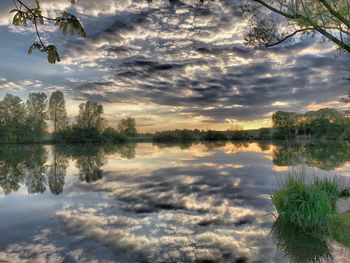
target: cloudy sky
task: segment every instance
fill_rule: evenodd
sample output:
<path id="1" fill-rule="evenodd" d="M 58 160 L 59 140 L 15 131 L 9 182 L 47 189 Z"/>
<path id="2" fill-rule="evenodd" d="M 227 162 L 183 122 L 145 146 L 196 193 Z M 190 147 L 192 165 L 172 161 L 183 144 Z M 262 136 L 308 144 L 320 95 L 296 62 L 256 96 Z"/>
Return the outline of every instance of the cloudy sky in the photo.
<path id="1" fill-rule="evenodd" d="M 105 116 L 111 126 L 115 126 L 120 119 L 127 116 L 136 118 L 139 130 L 143 132 L 179 128 L 226 129 L 238 124 L 246 128 L 269 126 L 272 112 L 279 110 L 305 111 L 328 107 L 344 108 L 337 100 L 350 90 L 350 82 L 344 79 L 349 75 L 350 56 L 336 50 L 332 44 L 318 39 L 298 39 L 270 49 L 244 46 L 244 35 L 247 29 L 247 22 L 242 18 L 239 5 L 243 2 L 236 0 L 215 1 L 198 8 L 193 0 L 176 1 L 173 5 L 163 0 L 154 0 L 150 5 L 144 0 L 79 0 L 73 8 L 67 0 L 42 0 L 42 8 L 48 16 L 54 17 L 64 10 L 74 13 L 80 18 L 87 33 L 87 38 L 65 37 L 52 25 L 41 27 L 44 40 L 56 44 L 62 59 L 61 63 L 54 65 L 48 64 L 45 56 L 35 52 L 32 56 L 27 55 L 27 49 L 36 38 L 32 28 L 16 27 L 10 24 L 11 17 L 8 13 L 14 3 L 10 0 L 2 0 L 0 4 L 0 96 L 10 92 L 25 99 L 29 92 L 42 91 L 49 93 L 57 89 L 65 92 L 69 116 L 76 116 L 78 104 L 89 99 L 104 104 Z"/>

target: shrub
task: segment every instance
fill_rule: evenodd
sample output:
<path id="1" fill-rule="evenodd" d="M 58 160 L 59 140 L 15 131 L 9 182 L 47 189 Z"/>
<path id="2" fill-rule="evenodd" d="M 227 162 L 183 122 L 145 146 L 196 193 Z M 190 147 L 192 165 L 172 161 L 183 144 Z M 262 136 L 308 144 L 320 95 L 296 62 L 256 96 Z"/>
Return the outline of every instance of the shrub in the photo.
<path id="1" fill-rule="evenodd" d="M 176 130 L 172 131 L 168 131 L 158 132 L 154 134 L 153 139 L 154 142 L 187 142 L 195 140 L 195 138 L 191 132 L 192 131 L 186 130 Z"/>
<path id="2" fill-rule="evenodd" d="M 210 130 L 206 132 L 202 138 L 204 140 L 208 141 L 212 141 L 227 140 L 227 139 L 226 135 L 223 132 Z"/>
<path id="3" fill-rule="evenodd" d="M 258 132 L 258 138 L 262 140 L 271 139 L 271 137 L 270 128 L 260 128 Z"/>
<path id="4" fill-rule="evenodd" d="M 99 131 L 95 128 L 83 128 L 76 126 L 72 126 L 74 127 L 69 127 L 65 130 L 60 132 L 57 134 L 59 143 L 60 142 L 71 143 L 77 143 L 96 142 L 100 142 L 101 140 L 101 135 Z"/>
<path id="5" fill-rule="evenodd" d="M 114 129 L 110 127 L 108 128 L 106 128 L 102 133 L 102 140 L 105 142 L 126 142 L 128 138 L 123 134 L 120 133 Z"/>
<path id="6" fill-rule="evenodd" d="M 272 200 L 280 217 L 284 220 L 286 220 L 304 229 L 323 231 L 328 231 L 331 224 L 332 216 L 334 213 L 333 209 L 335 200 L 340 195 L 339 186 L 334 181 L 317 179 L 312 184 L 308 184 L 298 177 L 288 177 L 282 186 L 271 195 Z"/>
<path id="7" fill-rule="evenodd" d="M 249 140 L 249 135 L 246 131 L 242 130 L 235 130 L 237 131 L 232 131 L 232 134 L 231 139 L 234 140 Z"/>

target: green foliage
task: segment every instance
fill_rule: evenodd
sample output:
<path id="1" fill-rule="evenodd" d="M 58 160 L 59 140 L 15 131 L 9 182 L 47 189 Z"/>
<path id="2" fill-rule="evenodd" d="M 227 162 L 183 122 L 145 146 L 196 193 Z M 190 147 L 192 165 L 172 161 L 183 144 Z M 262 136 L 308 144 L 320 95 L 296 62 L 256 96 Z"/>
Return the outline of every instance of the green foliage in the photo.
<path id="1" fill-rule="evenodd" d="M 77 32 L 80 36 L 85 38 L 86 36 L 86 34 L 79 20 L 73 15 L 66 12 L 63 12 L 62 16 L 55 19 L 56 21 L 55 25 L 59 26 L 65 36 L 68 32 L 72 35 L 76 34 Z"/>
<path id="2" fill-rule="evenodd" d="M 54 18 L 43 16 L 39 0 L 35 0 L 35 6 L 31 7 L 23 2 L 18 0 L 13 0 L 16 8 L 11 10 L 10 13 L 13 14 L 13 18 L 12 23 L 16 26 L 28 26 L 29 23 L 33 25 L 35 29 L 38 40 L 31 45 L 28 50 L 28 54 L 32 54 L 33 50 L 37 50 L 43 53 L 47 53 L 47 58 L 49 63 L 53 64 L 60 61 L 60 57 L 57 50 L 56 46 L 51 44 L 44 44 L 39 32 L 38 25 L 43 25 L 45 21 L 52 22 L 61 29 L 65 36 L 68 32 L 72 35 L 77 34 L 81 37 L 86 38 L 86 33 L 77 17 L 69 13 L 64 11 L 61 16 Z M 71 4 L 75 4 L 75 0 L 68 0 Z"/>
<path id="3" fill-rule="evenodd" d="M 292 112 L 288 112 L 278 111 L 272 115 L 273 126 L 276 130 L 273 136 L 276 139 L 292 139 L 299 135 L 306 135 L 314 137 L 312 138 L 337 139 L 344 138 L 345 136 L 341 137 L 349 126 L 349 120 L 345 117 L 343 113 L 335 109 L 327 108 L 316 111 L 311 111 L 304 114 L 299 114 Z"/>
<path id="4" fill-rule="evenodd" d="M 185 143 L 198 140 L 205 141 L 224 141 L 228 140 L 227 134 L 231 133 L 229 132 L 217 131 L 212 130 L 206 131 L 200 131 L 196 129 L 194 130 L 189 130 L 186 129 L 182 130 L 178 130 L 168 131 L 156 132 L 153 136 L 153 141 L 156 142 L 173 143 L 178 142 Z"/>
<path id="5" fill-rule="evenodd" d="M 242 130 L 236 130 L 231 132 L 231 140 L 249 140 L 249 135 L 246 131 Z"/>
<path id="6" fill-rule="evenodd" d="M 126 136 L 132 137 L 137 135 L 136 124 L 136 122 L 134 118 L 133 118 L 127 117 L 129 118 L 123 119 L 121 120 L 118 125 L 118 129 L 119 133 L 123 134 Z"/>
<path id="7" fill-rule="evenodd" d="M 153 137 L 153 141 L 156 142 L 188 142 L 194 140 L 195 138 L 191 132 L 192 131 L 186 130 L 173 130 L 175 131 L 170 131 L 156 132 Z"/>
<path id="8" fill-rule="evenodd" d="M 350 8 L 348 0 L 331 1 L 327 0 L 283 0 L 279 1 L 265 0 L 251 0 L 245 5 L 244 9 L 251 27 L 245 39 L 247 44 L 256 44 L 268 47 L 280 44 L 298 35 L 305 35 L 313 37 L 317 37 L 321 36 L 337 45 L 339 49 L 350 52 L 350 40 L 349 35 L 350 31 Z"/>
<path id="9" fill-rule="evenodd" d="M 339 186 L 334 181 L 328 180 L 323 182 L 318 179 L 316 179 L 314 183 L 310 184 L 305 183 L 305 181 L 300 178 L 290 176 L 280 187 L 278 190 L 274 191 L 271 195 L 272 200 L 281 219 L 289 222 L 305 230 L 315 230 L 323 232 L 328 232 L 332 224 L 332 217 L 334 213 L 333 209 L 335 200 L 337 198 L 336 194 L 340 194 Z"/>
<path id="10" fill-rule="evenodd" d="M 222 132 L 218 131 L 208 130 L 202 137 L 203 140 L 210 141 L 214 141 L 227 140 L 227 136 Z"/>
<path id="11" fill-rule="evenodd" d="M 348 141 L 350 141 L 350 127 L 348 126 L 347 125 L 344 129 L 343 133 L 341 134 L 340 139 Z"/>
<path id="12" fill-rule="evenodd" d="M 80 110 L 77 122 L 72 125 L 68 124 L 67 114 L 65 105 L 64 94 L 60 91 L 56 91 L 51 94 L 49 101 L 44 93 L 30 93 L 26 102 L 24 102 L 17 96 L 7 94 L 0 103 L 0 143 L 33 143 L 52 142 L 48 137 L 47 130 L 47 120 L 52 121 L 54 133 L 53 143 L 71 143 L 114 142 L 124 142 L 128 140 L 128 136 L 134 136 L 136 129 L 136 123 L 134 119 L 128 117 L 126 124 L 126 129 L 121 133 L 112 128 L 103 129 L 104 121 L 102 117 L 104 107 L 100 104 L 90 102 L 82 103 L 79 108 Z"/>
<path id="13" fill-rule="evenodd" d="M 102 116 L 103 112 L 103 106 L 100 104 L 94 102 L 88 101 L 85 103 L 83 103 L 79 105 L 79 114 L 77 118 L 77 124 L 76 122 L 77 127 L 84 129 L 94 129 L 100 132 L 103 128 L 103 120 Z"/>
<path id="14" fill-rule="evenodd" d="M 107 127 L 102 133 L 102 140 L 105 142 L 125 142 L 129 139 L 125 136 L 125 133 L 120 133 L 116 130 L 110 127 Z"/>
<path id="15" fill-rule="evenodd" d="M 21 99 L 17 96 L 14 96 L 10 94 L 6 94 L 4 98 L 0 103 L 0 142 L 10 143 L 13 142 L 19 142 L 23 140 L 25 135 L 24 132 L 25 130 L 26 112 L 25 106 Z"/>
<path id="16" fill-rule="evenodd" d="M 271 139 L 271 135 L 270 130 L 272 129 L 268 128 L 260 128 L 258 132 L 258 138 L 262 140 L 266 140 Z"/>
<path id="17" fill-rule="evenodd" d="M 329 198 L 331 202 L 333 207 L 334 207 L 336 200 L 340 197 L 341 193 L 340 186 L 337 182 L 336 178 L 331 178 L 333 179 L 328 178 L 324 178 L 322 179 L 318 177 L 317 176 L 314 180 L 313 184 L 309 187 L 312 189 L 316 189 L 314 190 L 319 191 L 326 193 L 327 197 Z"/>
<path id="18" fill-rule="evenodd" d="M 298 118 L 301 116 L 293 112 L 291 112 L 277 111 L 277 112 L 273 114 L 272 119 L 273 127 L 277 130 L 274 136 L 277 139 L 291 139 L 295 137 L 296 135 L 297 128 L 296 127 Z"/>
<path id="19" fill-rule="evenodd" d="M 56 91 L 51 94 L 49 101 L 48 110 L 50 119 L 52 122 L 54 127 L 54 131 L 55 143 L 57 140 L 57 133 L 65 129 L 68 123 L 67 118 L 67 112 L 65 106 L 65 101 L 63 92 L 60 91 Z"/>
<path id="20" fill-rule="evenodd" d="M 47 126 L 46 122 L 47 116 L 47 97 L 45 93 L 30 93 L 27 101 L 26 102 L 26 110 L 27 114 L 26 125 L 26 131 L 28 134 L 28 138 L 30 141 L 37 142 L 42 140 L 45 134 Z"/>
<path id="21" fill-rule="evenodd" d="M 102 141 L 102 137 L 100 131 L 94 127 L 81 127 L 77 125 L 73 125 L 72 127 L 67 127 L 65 130 L 58 132 L 57 136 L 58 138 L 58 142 L 73 143 L 93 143 L 100 142 Z"/>

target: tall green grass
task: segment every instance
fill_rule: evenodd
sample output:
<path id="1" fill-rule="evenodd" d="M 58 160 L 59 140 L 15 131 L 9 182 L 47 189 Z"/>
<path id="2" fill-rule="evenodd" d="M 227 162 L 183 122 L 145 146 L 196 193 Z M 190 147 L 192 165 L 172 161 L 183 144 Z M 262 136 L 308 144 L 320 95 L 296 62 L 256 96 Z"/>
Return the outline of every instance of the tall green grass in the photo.
<path id="1" fill-rule="evenodd" d="M 335 180 L 314 178 L 313 182 L 307 183 L 301 176 L 290 176 L 280 185 L 281 186 L 270 195 L 280 218 L 293 224 L 300 227 L 305 230 L 316 230 L 322 232 L 328 232 L 332 225 L 332 220 L 334 213 L 335 202 L 340 195 L 340 188 Z"/>

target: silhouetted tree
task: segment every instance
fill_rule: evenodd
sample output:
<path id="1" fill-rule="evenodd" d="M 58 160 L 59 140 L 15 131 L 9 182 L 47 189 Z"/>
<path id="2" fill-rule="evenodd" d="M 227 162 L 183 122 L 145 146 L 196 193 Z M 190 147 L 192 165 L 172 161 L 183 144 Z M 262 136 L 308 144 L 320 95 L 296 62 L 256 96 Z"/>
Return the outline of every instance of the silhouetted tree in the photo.
<path id="1" fill-rule="evenodd" d="M 26 102 L 27 119 L 26 120 L 26 132 L 28 137 L 30 141 L 38 141 L 42 140 L 46 130 L 47 126 L 46 122 L 47 114 L 47 97 L 45 93 L 30 93 L 27 101 Z"/>
<path id="2" fill-rule="evenodd" d="M 21 99 L 17 96 L 12 95 L 7 93 L 4 98 L 0 103 L 0 128 L 1 142 L 7 142 L 5 143 L 13 142 L 17 142 L 23 139 L 25 117 L 26 111 L 25 106 Z"/>
<path id="3" fill-rule="evenodd" d="M 136 126 L 136 122 L 134 118 L 133 118 L 127 117 L 129 118 L 123 119 L 121 120 L 118 125 L 118 131 L 121 133 L 126 135 L 127 136 L 136 136 L 137 134 Z"/>
<path id="4" fill-rule="evenodd" d="M 97 130 L 98 131 L 102 131 L 103 125 L 103 120 L 102 116 L 103 112 L 103 106 L 100 104 L 89 101 L 86 102 L 79 105 L 79 114 L 77 118 L 77 126 L 84 129 L 88 129 L 93 128 Z"/>
<path id="5" fill-rule="evenodd" d="M 64 130 L 66 128 L 67 124 L 67 112 L 66 112 L 64 96 L 63 92 L 59 91 L 54 91 L 51 95 L 49 102 L 49 110 L 50 118 L 53 123 L 54 129 L 54 135 L 55 143 L 57 143 L 57 133 Z"/>
<path id="6" fill-rule="evenodd" d="M 247 43 L 252 44 L 261 44 L 270 47 L 281 43 L 299 34 L 306 34 L 313 36 L 318 33 L 327 39 L 333 42 L 341 49 L 350 53 L 350 6 L 348 0 L 341 0 L 337 1 L 327 0 L 249 0 L 246 9 L 249 15 L 249 20 L 251 23 L 251 29 L 246 38 Z"/>

